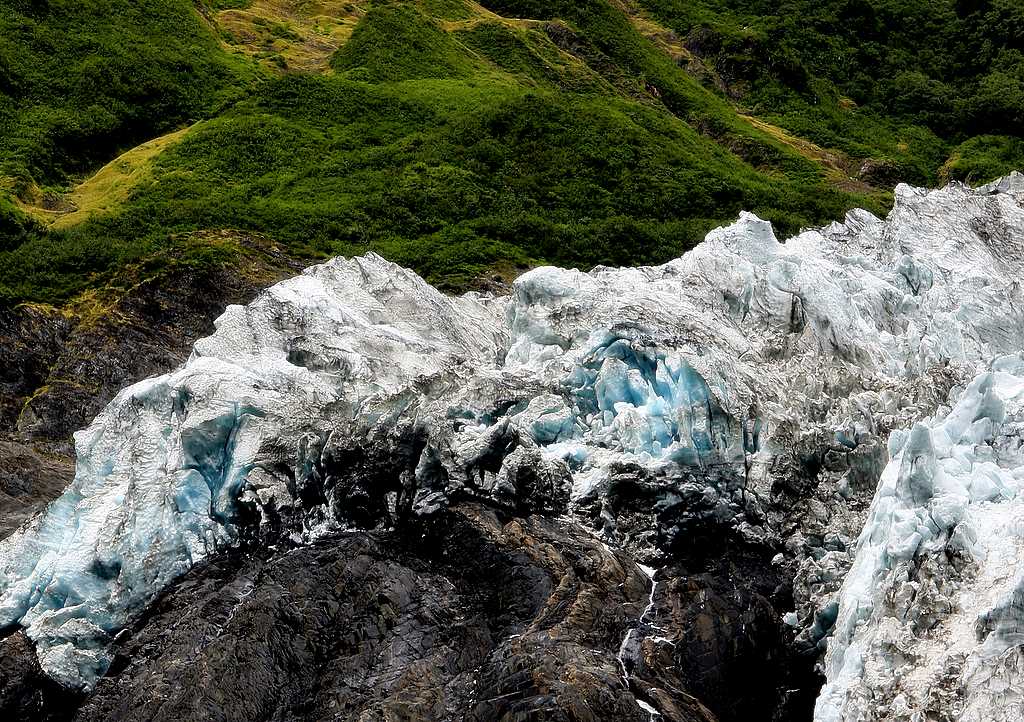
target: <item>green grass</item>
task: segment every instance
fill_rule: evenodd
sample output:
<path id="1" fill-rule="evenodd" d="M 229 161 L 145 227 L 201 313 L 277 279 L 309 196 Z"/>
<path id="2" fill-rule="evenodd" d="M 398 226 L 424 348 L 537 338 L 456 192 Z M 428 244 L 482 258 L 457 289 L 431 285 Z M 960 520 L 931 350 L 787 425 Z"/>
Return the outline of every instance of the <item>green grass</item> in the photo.
<path id="1" fill-rule="evenodd" d="M 988 181 L 1005 174 L 1008 169 L 1024 169 L 1024 140 L 1017 137 L 984 135 L 971 138 L 956 148 L 943 170 L 949 179 L 973 183 Z"/>
<path id="2" fill-rule="evenodd" d="M 741 208 L 750 208 L 776 221 L 786 231 L 841 215 L 854 199 L 823 186 L 820 182 L 769 178 L 661 110 L 606 96 L 564 96 L 504 82 L 475 83 L 454 79 L 419 80 L 396 84 L 370 84 L 341 78 L 292 75 L 268 83 L 256 97 L 223 116 L 205 123 L 157 158 L 150 182 L 120 210 L 60 233 L 52 232 L 22 245 L 2 262 L 9 297 L 48 298 L 64 296 L 91 282 L 78 269 L 103 273 L 165 246 L 168 234 L 207 228 L 244 228 L 269 233 L 297 253 L 315 255 L 376 251 L 413 268 L 444 288 L 461 289 L 493 264 L 547 261 L 570 265 L 649 263 L 667 260 L 695 244 L 711 226 L 730 221 Z"/>
<path id="3" fill-rule="evenodd" d="M 43 228 L 0 194 L 0 303 L 35 301 L 58 303 L 104 283 L 126 266 L 170 257 L 187 266 L 223 262 L 223 252 L 203 248 L 201 230 L 240 229 L 266 234 L 292 254 L 312 258 L 373 250 L 413 268 L 444 289 L 462 290 L 494 270 L 545 262 L 571 266 L 655 263 L 675 257 L 744 208 L 771 220 L 781 235 L 838 218 L 855 205 L 884 214 L 891 199 L 887 191 L 837 182 L 837 172 L 769 126 L 757 127 L 738 113 L 737 102 L 683 69 L 606 0 L 484 0 L 497 19 L 456 0 L 369 3 L 351 38 L 331 59 L 332 74 L 266 72 L 245 56 L 231 54 L 217 40 L 217 31 L 192 5 L 171 0 L 75 5 L 52 1 L 47 11 L 1 0 L 11 11 L 0 23 L 19 23 L 55 47 L 67 73 L 49 94 L 43 88 L 57 67 L 20 62 L 18 96 L 0 81 L 0 163 L 11 192 L 29 196 L 36 184 L 61 191 L 127 148 L 198 119 L 205 120 L 145 160 L 145 173 L 83 184 L 96 214 L 79 213 L 59 227 Z M 908 116 L 887 116 L 870 103 L 851 109 L 843 84 L 820 69 L 810 48 L 783 44 L 776 62 L 761 57 L 765 27 L 755 6 L 746 16 L 720 0 L 685 3 L 655 0 L 644 4 L 655 19 L 684 33 L 703 27 L 727 37 L 704 61 L 742 90 L 747 109 L 801 137 L 859 158 L 891 159 L 906 180 L 927 181 L 943 166 L 952 177 L 979 179 L 1022 159 L 1017 137 L 961 138 Z M 73 118 L 80 126 L 99 111 L 76 92 L 92 63 L 133 69 L 97 95 L 113 120 L 76 135 L 61 135 L 57 118 Z M 0 48 L 41 53 L 46 46 L 7 32 Z"/>
<path id="4" fill-rule="evenodd" d="M 214 35 L 189 0 L 49 0 L 37 3 L 26 0 L 0 0 L 0 174 L 39 184 L 63 182 L 69 175 L 93 169 L 130 147 L 213 112 L 238 99 L 254 75 L 252 68 L 222 51 Z"/>
<path id="5" fill-rule="evenodd" d="M 463 20 L 472 17 L 472 13 L 464 0 L 420 0 L 420 5 L 428 15 L 436 18 L 448 20 Z"/>
<path id="6" fill-rule="evenodd" d="M 335 70 L 346 73 L 350 78 L 375 82 L 396 81 L 426 78 L 469 77 L 480 69 L 451 36 L 439 27 L 437 23 L 414 6 L 402 4 L 395 4 L 371 9 L 356 27 L 349 41 L 335 55 L 330 64 Z"/>
<path id="7" fill-rule="evenodd" d="M 528 86 L 539 86 L 576 93 L 614 93 L 614 87 L 580 59 L 560 50 L 543 30 L 533 27 L 517 27 L 495 21 L 485 20 L 468 29 L 456 31 L 455 36 L 467 49 L 483 60 L 516 77 L 517 81 Z"/>

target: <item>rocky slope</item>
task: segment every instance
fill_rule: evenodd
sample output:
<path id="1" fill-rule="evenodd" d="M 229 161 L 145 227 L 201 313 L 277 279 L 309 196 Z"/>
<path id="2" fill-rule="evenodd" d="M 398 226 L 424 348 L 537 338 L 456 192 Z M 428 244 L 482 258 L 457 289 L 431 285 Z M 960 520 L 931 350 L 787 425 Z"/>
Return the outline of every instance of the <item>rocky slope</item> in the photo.
<path id="1" fill-rule="evenodd" d="M 1001 530 L 1012 528 L 1019 356 L 1024 319 L 1019 281 L 1024 260 L 1022 183 L 1015 177 L 991 188 L 897 189 L 895 208 L 885 221 L 858 210 L 839 223 L 778 243 L 769 225 L 748 213 L 678 260 L 656 267 L 578 271 L 539 267 L 516 280 L 510 296 L 444 296 L 410 272 L 372 255 L 318 265 L 225 312 L 178 370 L 123 389 L 76 439 L 75 480 L 47 511 L 0 544 L 0 615 L 9 632 L 2 653 L 20 673 L 5 679 L 0 706 L 18 716 L 91 719 L 661 719 L 690 720 L 810 719 L 821 682 L 814 669 L 823 651 L 827 684 L 814 712 L 821 720 L 913 716 L 931 698 L 991 678 L 1014 650 L 1014 580 L 988 567 Z M 970 666 L 924 653 L 952 637 Z M 981 704 L 1011 712 L 1015 701 L 991 684 Z M 960 629 L 977 615 L 987 620 L 972 638 Z M 980 583 L 989 601 L 965 604 Z M 65 687 L 43 690 L 43 672 Z"/>

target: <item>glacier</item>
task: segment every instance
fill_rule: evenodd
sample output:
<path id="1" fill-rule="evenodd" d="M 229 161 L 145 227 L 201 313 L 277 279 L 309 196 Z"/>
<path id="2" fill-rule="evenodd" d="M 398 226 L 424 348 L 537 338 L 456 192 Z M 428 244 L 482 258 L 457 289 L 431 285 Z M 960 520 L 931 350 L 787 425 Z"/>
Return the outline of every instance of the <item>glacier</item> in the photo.
<path id="1" fill-rule="evenodd" d="M 890 435 L 891 460 L 882 474 L 866 525 L 859 539 L 855 561 L 843 584 L 835 632 L 826 655 L 828 679 L 816 706 L 816 721 L 955 719 L 973 722 L 1018 720 L 1024 710 L 1021 662 L 1024 625 L 1024 498 L 1019 494 L 1024 480 L 1024 363 L 1019 354 L 998 359 L 959 393 L 955 405 L 947 412 Z"/>
<path id="2" fill-rule="evenodd" d="M 808 588 L 787 619 L 814 650 L 824 650 L 828 681 L 815 712 L 821 721 L 910 718 L 942 690 L 970 689 L 964 709 L 1017 704 L 999 690 L 1015 683 L 1018 587 L 1017 439 L 1024 331 L 1024 183 L 1013 176 L 989 187 L 896 188 L 894 209 L 884 220 L 858 209 L 839 222 L 779 242 L 768 223 L 747 212 L 680 257 L 660 266 L 582 270 L 540 267 L 519 276 L 508 296 L 442 294 L 411 272 L 374 255 L 333 259 L 268 289 L 246 306 L 230 306 L 180 369 L 124 389 L 76 439 L 75 481 L 46 511 L 0 544 L 0 625 L 25 628 L 47 673 L 67 686 L 90 689 L 111 663 L 110 642 L 176 579 L 204 558 L 280 529 L 297 545 L 338 529 L 397 523 L 407 515 L 426 515 L 457 498 L 475 497 L 512 508 L 577 515 L 654 567 L 658 540 L 687 533 L 678 516 L 641 533 L 616 518 L 607 496 L 622 473 L 641 474 L 662 495 L 655 516 L 668 506 L 730 522 L 753 539 L 772 533 L 762 501 L 809 463 L 829 497 L 818 511 L 825 548 L 793 534 L 784 541 Z M 846 500 L 879 482 L 870 509 L 860 512 Z M 956 666 L 934 650 L 961 654 Z"/>

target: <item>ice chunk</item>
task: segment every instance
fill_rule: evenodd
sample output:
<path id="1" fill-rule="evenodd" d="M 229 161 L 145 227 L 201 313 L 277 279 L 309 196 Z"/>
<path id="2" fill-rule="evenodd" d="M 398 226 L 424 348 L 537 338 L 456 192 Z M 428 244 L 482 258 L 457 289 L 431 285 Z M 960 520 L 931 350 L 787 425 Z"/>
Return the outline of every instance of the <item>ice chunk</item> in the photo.
<path id="1" fill-rule="evenodd" d="M 843 722 L 856 719 L 903 719 L 901 709 L 921 709 L 939 688 L 961 700 L 960 720 L 1012 719 L 1020 711 L 1021 694 L 995 694 L 989 685 L 976 686 L 973 679 L 1001 675 L 995 657 L 1020 641 L 1015 630 L 1024 628 L 1024 610 L 1017 602 L 1024 588 L 1024 538 L 1016 518 L 1024 519 L 1024 499 L 1019 498 L 1019 471 L 1024 465 L 1016 427 L 1024 418 L 1024 395 L 1020 377 L 1002 372 L 985 372 L 974 378 L 945 417 L 918 422 L 884 471 L 856 551 L 855 562 L 842 587 L 838 620 L 826 656 L 827 681 L 814 709 L 816 722 Z M 1018 440 L 1013 451 L 997 461 L 983 459 L 990 445 L 1000 445 L 1007 434 Z M 919 660 L 912 675 L 904 670 L 905 659 Z M 977 634 L 970 620 L 981 617 L 984 632 Z M 1000 361 L 1001 368 L 1022 369 L 1016 362 Z M 964 574 L 965 564 L 974 570 Z"/>

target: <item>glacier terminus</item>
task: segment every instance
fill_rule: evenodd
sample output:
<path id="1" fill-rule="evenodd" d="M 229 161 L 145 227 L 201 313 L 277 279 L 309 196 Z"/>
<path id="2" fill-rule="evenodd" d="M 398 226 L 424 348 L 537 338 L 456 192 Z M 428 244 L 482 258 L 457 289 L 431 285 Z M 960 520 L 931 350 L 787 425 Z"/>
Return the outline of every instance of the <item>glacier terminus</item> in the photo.
<path id="1" fill-rule="evenodd" d="M 665 265 L 634 268 L 534 268 L 515 280 L 510 295 L 447 295 L 377 254 L 333 259 L 267 289 L 246 306 L 229 306 L 179 369 L 124 388 L 76 439 L 75 481 L 42 513 L 0 544 L 0 625 L 25 629 L 47 674 L 68 687 L 90 690 L 111 665 L 113 639 L 191 568 L 219 553 L 275 534 L 297 546 L 339 531 L 399 525 L 463 499 L 483 500 L 497 508 L 560 517 L 633 556 L 649 578 L 702 523 L 727 524 L 741 540 L 773 544 L 794 580 L 792 607 L 784 617 L 797 643 L 818 660 L 826 680 L 813 712 L 818 722 L 1022 719 L 1024 700 L 1024 340 L 1024 179 L 1016 175 L 977 190 L 958 184 L 931 191 L 900 185 L 887 219 L 856 209 L 839 222 L 779 242 L 768 222 L 748 213 Z M 652 586 L 650 604 L 622 645 L 623 668 L 631 644 L 661 644 Z M 625 479 L 645 489 L 645 508 L 626 514 L 614 500 Z M 800 504 L 772 502 L 801 478 Z"/>

